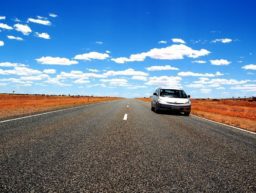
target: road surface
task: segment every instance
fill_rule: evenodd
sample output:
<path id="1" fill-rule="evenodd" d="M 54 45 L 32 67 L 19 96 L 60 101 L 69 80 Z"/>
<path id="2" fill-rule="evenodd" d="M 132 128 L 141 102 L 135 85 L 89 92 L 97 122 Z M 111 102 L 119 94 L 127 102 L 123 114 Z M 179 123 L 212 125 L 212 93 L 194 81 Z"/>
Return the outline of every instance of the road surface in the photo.
<path id="1" fill-rule="evenodd" d="M 138 100 L 128 99 L 90 105 L 27 118 L 0 123 L 0 192 L 117 192 L 157 192 L 161 193 L 168 192 L 256 192 L 256 135 L 252 134 L 214 123 L 192 116 L 188 117 L 172 114 L 156 114 L 150 110 L 150 104 Z"/>

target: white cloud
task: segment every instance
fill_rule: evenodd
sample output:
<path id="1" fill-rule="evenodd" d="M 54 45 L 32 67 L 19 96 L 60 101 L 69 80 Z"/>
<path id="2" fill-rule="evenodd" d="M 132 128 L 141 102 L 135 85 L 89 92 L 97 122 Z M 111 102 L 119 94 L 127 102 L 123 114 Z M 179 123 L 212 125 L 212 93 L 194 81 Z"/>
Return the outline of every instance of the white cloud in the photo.
<path id="1" fill-rule="evenodd" d="M 23 38 L 15 36 L 9 35 L 8 34 L 7 38 L 13 40 L 22 41 L 23 39 Z"/>
<path id="2" fill-rule="evenodd" d="M 100 41 L 96 41 L 95 43 L 99 45 L 101 45 L 105 42 Z"/>
<path id="3" fill-rule="evenodd" d="M 0 23 L 0 28 L 8 30 L 12 30 L 14 28 L 6 24 L 2 23 Z"/>
<path id="4" fill-rule="evenodd" d="M 0 69 L 0 74 L 3 75 L 14 75 L 25 76 L 36 75 L 41 74 L 41 71 L 33 69 L 28 67 L 22 66 L 15 66 L 14 68 L 9 70 L 10 69 L 6 70 Z"/>
<path id="5" fill-rule="evenodd" d="M 3 46 L 4 46 L 4 41 L 1 41 L 0 39 L 0 47 Z"/>
<path id="6" fill-rule="evenodd" d="M 5 20 L 6 18 L 6 16 L 0 16 L 0 20 Z"/>
<path id="7" fill-rule="evenodd" d="M 246 84 L 242 85 L 232 86 L 231 89 L 240 90 L 241 92 L 241 90 L 249 92 L 253 92 L 256 93 L 256 84 Z"/>
<path id="8" fill-rule="evenodd" d="M 74 59 L 81 60 L 91 60 L 93 59 L 102 60 L 106 59 L 110 57 L 108 53 L 91 52 L 90 52 L 88 53 L 80 54 L 75 56 Z"/>
<path id="9" fill-rule="evenodd" d="M 50 39 L 50 35 L 47 33 L 40 33 L 36 32 L 35 35 L 40 38 L 45 39 Z"/>
<path id="10" fill-rule="evenodd" d="M 89 68 L 88 71 L 93 72 L 99 72 L 99 70 L 97 69 L 93 69 Z"/>
<path id="11" fill-rule="evenodd" d="M 5 62 L 1 62 L 0 65 L 0 67 L 14 67 L 18 66 L 25 67 L 26 65 L 19 63 Z"/>
<path id="12" fill-rule="evenodd" d="M 245 84 L 249 82 L 249 80 L 240 80 L 240 81 L 235 79 L 231 79 L 217 78 L 212 79 L 206 78 L 199 78 L 199 80 L 192 82 L 195 84 L 200 84 L 204 85 L 208 87 L 220 87 L 222 85 L 240 85 Z"/>
<path id="13" fill-rule="evenodd" d="M 176 67 L 174 67 L 169 65 L 166 65 L 162 66 L 152 66 L 145 68 L 149 71 L 157 71 L 172 70 L 180 70 Z"/>
<path id="14" fill-rule="evenodd" d="M 210 60 L 210 62 L 212 65 L 216 65 L 220 66 L 221 65 L 229 65 L 231 62 L 225 59 L 217 59 L 213 60 Z"/>
<path id="15" fill-rule="evenodd" d="M 85 84 L 90 83 L 90 81 L 86 79 L 78 79 L 74 81 L 74 83 L 79 84 Z"/>
<path id="16" fill-rule="evenodd" d="M 157 87 L 175 88 L 181 88 L 181 86 L 180 82 L 182 79 L 181 77 L 173 76 L 158 76 L 160 77 L 155 76 L 153 77 L 149 77 L 148 82 L 147 81 L 146 85 L 151 85 Z"/>
<path id="17" fill-rule="evenodd" d="M 77 64 L 78 62 L 74 60 L 71 60 L 67 58 L 55 57 L 47 56 L 46 56 L 36 59 L 37 62 L 42 64 L 53 65 L 70 65 Z"/>
<path id="18" fill-rule="evenodd" d="M 147 77 L 143 76 L 133 76 L 130 78 L 134 80 L 147 81 Z"/>
<path id="19" fill-rule="evenodd" d="M 186 72 L 180 72 L 179 71 L 178 76 L 188 76 L 203 77 L 209 77 L 222 76 L 223 74 L 219 72 L 214 73 L 216 74 L 208 73 L 197 73 L 188 71 Z"/>
<path id="20" fill-rule="evenodd" d="M 167 44 L 167 41 L 163 40 L 161 40 L 157 43 L 162 44 Z"/>
<path id="21" fill-rule="evenodd" d="M 57 78 L 58 80 L 71 79 L 81 79 L 96 78 L 105 78 L 106 76 L 101 74 L 91 73 L 85 73 L 81 71 L 74 71 L 74 70 L 70 72 L 61 72 L 58 76 L 57 74 Z"/>
<path id="22" fill-rule="evenodd" d="M 54 13 L 49 13 L 49 16 L 54 18 L 58 17 L 58 15 Z"/>
<path id="23" fill-rule="evenodd" d="M 222 43 L 231 43 L 232 41 L 232 39 L 228 38 L 219 38 L 221 39 L 216 39 L 211 42 L 215 43 L 219 42 Z"/>
<path id="24" fill-rule="evenodd" d="M 43 18 L 39 16 L 38 19 L 32 18 L 28 18 L 27 22 L 29 23 L 29 22 L 43 25 L 49 25 L 47 26 L 51 25 L 51 22 L 49 20 L 43 19 L 39 19 L 41 18 Z"/>
<path id="25" fill-rule="evenodd" d="M 191 62 L 194 63 L 205 64 L 207 62 L 203 60 L 196 60 Z"/>
<path id="26" fill-rule="evenodd" d="M 201 91 L 201 92 L 205 94 L 207 94 L 211 92 L 212 90 L 213 89 L 203 88 L 199 90 Z"/>
<path id="27" fill-rule="evenodd" d="M 116 78 L 114 79 L 100 79 L 100 82 L 106 83 L 110 85 L 108 86 L 115 86 L 113 87 L 117 86 L 124 87 L 124 86 L 128 86 L 128 81 L 126 79 Z"/>
<path id="28" fill-rule="evenodd" d="M 256 70 L 256 64 L 250 64 L 243 66 L 242 69 L 249 70 Z"/>
<path id="29" fill-rule="evenodd" d="M 163 48 L 154 48 L 148 51 L 149 52 L 144 52 L 137 54 L 133 54 L 128 58 L 125 57 L 113 58 L 111 60 L 117 63 L 119 63 L 121 64 L 126 62 L 143 61 L 148 57 L 152 59 L 169 60 L 173 60 L 182 59 L 185 57 L 194 58 L 198 58 L 198 57 L 207 55 L 210 53 L 209 51 L 205 49 L 195 50 L 185 45 L 181 44 L 179 45 L 173 45 Z"/>
<path id="30" fill-rule="evenodd" d="M 14 26 L 16 31 L 18 31 L 22 33 L 24 35 L 29 35 L 32 31 L 30 27 L 28 25 L 24 24 L 15 24 Z"/>
<path id="31" fill-rule="evenodd" d="M 183 40 L 179 38 L 173 38 L 172 41 L 174 43 L 179 43 L 184 44 L 187 43 Z"/>
<path id="32" fill-rule="evenodd" d="M 128 69 L 120 71 L 113 71 L 113 70 L 105 72 L 103 75 L 108 76 L 119 76 L 117 75 L 122 76 L 120 75 L 127 76 L 148 76 L 148 73 L 146 73 L 142 71 L 137 71 L 131 68 Z"/>
<path id="33" fill-rule="evenodd" d="M 20 80 L 31 81 L 40 81 L 46 79 L 50 78 L 49 77 L 49 75 L 45 74 L 40 74 L 40 75 L 26 76 L 24 76 L 20 77 Z"/>
<path id="34" fill-rule="evenodd" d="M 44 73 L 49 74 L 55 74 L 56 72 L 56 70 L 54 69 L 47 69 L 43 70 Z"/>

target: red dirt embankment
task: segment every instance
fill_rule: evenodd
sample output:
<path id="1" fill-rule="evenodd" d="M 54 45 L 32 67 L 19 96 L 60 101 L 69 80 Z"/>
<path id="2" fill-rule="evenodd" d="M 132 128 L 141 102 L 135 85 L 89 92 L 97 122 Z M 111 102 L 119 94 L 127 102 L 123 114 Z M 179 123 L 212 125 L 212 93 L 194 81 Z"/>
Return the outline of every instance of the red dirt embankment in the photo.
<path id="1" fill-rule="evenodd" d="M 14 117 L 18 116 L 31 114 L 41 112 L 58 109 L 81 105 L 84 104 L 95 103 L 105 101 L 110 101 L 119 99 L 121 98 L 113 97 L 100 97 L 78 96 L 58 96 L 52 95 L 54 96 L 48 95 L 30 95 L 10 94 L 0 94 L 0 119 L 4 119 L 10 117 Z"/>
<path id="2" fill-rule="evenodd" d="M 192 114 L 203 117 L 208 119 L 238 127 L 255 132 L 256 132 L 256 101 L 243 100 L 233 99 L 235 100 L 229 99 L 230 100 L 224 99 L 213 100 L 207 99 L 192 99 Z M 138 98 L 138 99 L 146 102 L 150 102 L 152 100 L 149 98 Z"/>

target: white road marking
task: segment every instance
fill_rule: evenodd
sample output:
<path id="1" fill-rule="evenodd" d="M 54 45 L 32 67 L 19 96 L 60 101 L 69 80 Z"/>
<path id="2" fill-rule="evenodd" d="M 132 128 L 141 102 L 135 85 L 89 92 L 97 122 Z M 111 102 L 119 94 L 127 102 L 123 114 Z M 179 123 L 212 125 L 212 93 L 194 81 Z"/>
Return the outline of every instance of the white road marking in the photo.
<path id="1" fill-rule="evenodd" d="M 126 113 L 123 118 L 123 120 L 127 120 L 128 119 L 128 115 Z"/>
<path id="2" fill-rule="evenodd" d="M 256 132 L 249 131 L 238 127 L 233 126 L 223 123 L 218 122 L 208 119 L 195 115 L 192 115 L 192 116 L 202 119 L 206 120 L 210 122 L 216 123 L 222 125 L 233 128 L 238 130 L 252 134 L 254 134 L 255 136 Z"/>
<path id="3" fill-rule="evenodd" d="M 108 103 L 105 100 L 104 102 L 100 102 L 96 103 L 88 104 L 80 106 L 72 107 L 63 109 L 55 110 L 47 112 L 37 114 L 25 116 L 16 118 L 14 118 L 6 120 L 0 121 L 0 124 L 3 123 L 14 121 L 28 118 L 33 117 L 35 117 L 48 114 L 58 112 L 69 110 L 78 108 L 82 108 L 86 106 L 93 105 Z M 108 102 L 110 102 L 109 100 Z"/>
<path id="4" fill-rule="evenodd" d="M 129 105 L 127 105 L 127 108 L 129 108 Z"/>

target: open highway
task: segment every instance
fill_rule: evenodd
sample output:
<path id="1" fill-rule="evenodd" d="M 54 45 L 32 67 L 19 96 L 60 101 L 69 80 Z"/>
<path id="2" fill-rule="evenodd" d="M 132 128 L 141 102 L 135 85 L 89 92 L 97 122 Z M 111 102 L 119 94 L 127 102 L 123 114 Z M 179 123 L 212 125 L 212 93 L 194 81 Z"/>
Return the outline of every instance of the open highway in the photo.
<path id="1" fill-rule="evenodd" d="M 157 192 L 161 193 L 168 192 L 256 192 L 256 135 L 233 128 L 204 120 L 194 116 L 187 117 L 168 113 L 156 114 L 150 110 L 150 104 L 132 99 L 125 99 L 116 101 L 94 104 L 18 119 L 0 122 L 0 192 L 61 192 Z"/>

